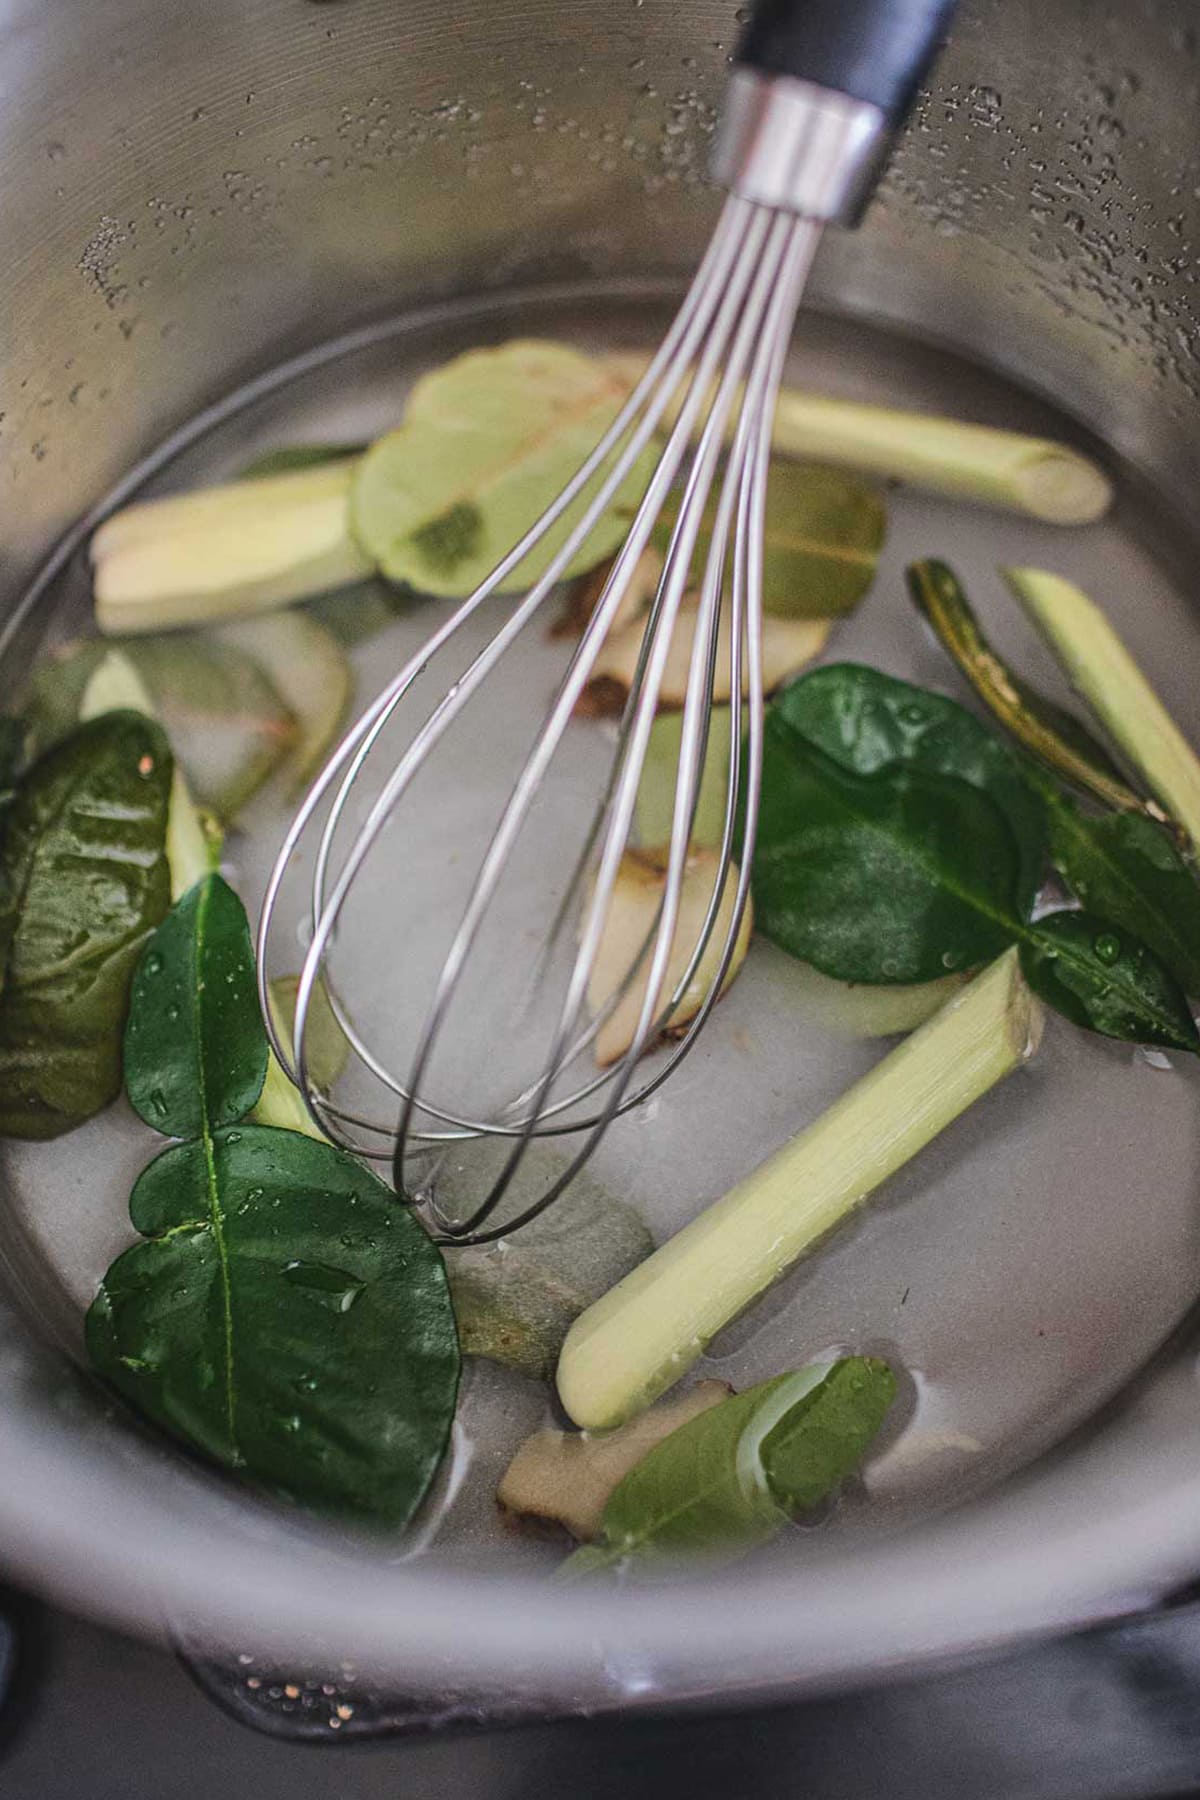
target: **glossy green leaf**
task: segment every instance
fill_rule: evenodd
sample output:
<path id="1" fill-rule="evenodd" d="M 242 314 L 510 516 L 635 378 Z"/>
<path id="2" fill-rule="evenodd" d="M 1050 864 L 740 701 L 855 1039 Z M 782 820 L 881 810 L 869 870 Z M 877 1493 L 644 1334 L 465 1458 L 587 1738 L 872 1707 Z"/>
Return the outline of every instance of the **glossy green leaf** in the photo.
<path id="1" fill-rule="evenodd" d="M 87 1319 L 87 1344 L 95 1367 L 145 1415 L 214 1459 L 307 1506 L 367 1524 L 400 1528 L 414 1515 L 442 1458 L 453 1416 L 459 1372 L 458 1346 L 441 1255 L 413 1217 L 375 1177 L 330 1145 L 265 1127 L 241 1125 L 166 1150 L 140 1176 L 130 1205 L 142 1239 L 111 1266 Z"/>
<path id="2" fill-rule="evenodd" d="M 885 984 L 922 982 L 986 962 L 1013 940 L 1019 871 L 1016 842 L 1003 816 L 987 795 L 964 782 L 906 766 L 869 777 L 852 775 L 796 732 L 773 707 L 765 728 L 762 794 L 753 872 L 755 928 L 820 971 L 841 980 Z"/>
<path id="3" fill-rule="evenodd" d="M 603 362 L 560 343 L 523 339 L 463 354 L 420 380 L 410 394 L 402 425 L 373 444 L 357 468 L 351 496 L 351 524 L 360 543 L 388 577 L 430 594 L 464 596 L 482 581 L 552 501 L 600 439 L 626 397 L 627 387 Z M 660 453 L 649 447 L 615 496 L 613 505 L 568 566 L 567 577 L 581 573 L 617 550 Z M 505 591 L 527 587 L 547 564 L 585 508 L 574 504 L 504 584 Z"/>
<path id="4" fill-rule="evenodd" d="M 95 1366 L 144 1413 L 206 1454 L 309 1506 L 374 1524 L 403 1526 L 420 1502 L 442 1456 L 453 1416 L 459 1369 L 457 1334 L 441 1254 L 411 1214 L 376 1177 L 326 1141 L 238 1120 L 259 1095 L 267 1060 L 245 913 L 233 892 L 214 874 L 185 894 L 147 949 L 134 989 L 127 1038 L 127 1078 L 131 1099 L 148 1122 L 189 1139 L 163 1153 L 138 1177 L 130 1217 L 144 1239 L 111 1265 L 87 1319 L 87 1343 Z"/>
<path id="5" fill-rule="evenodd" d="M 836 979 L 877 984 L 915 982 L 976 965 L 1018 941 L 1031 986 L 1073 1021 L 1132 1041 L 1192 1048 L 1195 1040 L 1183 994 L 1165 966 L 1145 946 L 1094 921 L 1078 928 L 1079 914 L 1056 914 L 1028 924 L 1014 904 L 1019 871 L 1013 831 L 987 793 L 955 778 L 901 765 L 867 776 L 851 775 L 789 725 L 781 711 L 772 707 L 765 724 L 762 798 L 753 879 L 756 928 L 782 947 Z M 1102 937 L 1117 946 L 1110 964 L 1095 948 Z"/>
<path id="6" fill-rule="evenodd" d="M 1200 1037 L 1179 986 L 1161 962 L 1141 942 L 1089 913 L 1065 911 L 1047 916 L 1026 929 L 1021 946 L 1021 967 L 1031 988 L 1056 1009 L 1077 1024 L 1118 1039 L 1196 1052 L 1200 1047 Z"/>
<path id="7" fill-rule="evenodd" d="M 872 583 L 886 532 L 886 508 L 876 489 L 852 472 L 776 458 L 771 464 L 768 477 L 763 546 L 763 602 L 766 612 L 789 618 L 827 617 L 851 612 Z M 708 556 L 720 487 L 715 483 L 697 540 L 694 567 L 700 569 Z M 652 542 L 665 553 L 677 514 L 679 495 L 668 495 Z"/>
<path id="8" fill-rule="evenodd" d="M 1200 995 L 1200 886 L 1166 830 L 1148 818 L 1132 813 L 1087 815 L 1062 793 L 1047 794 L 1051 859 L 1074 895 L 1090 912 L 1143 941 L 1164 962 L 1187 992 Z"/>
<path id="9" fill-rule="evenodd" d="M 635 1568 L 698 1557 L 709 1561 L 737 1557 L 774 1536 L 793 1517 L 832 1497 L 865 1457 L 895 1397 L 896 1381 L 887 1365 L 873 1358 L 853 1357 L 774 1378 L 723 1402 L 685 1423 L 648 1453 L 614 1490 L 602 1514 L 603 1541 L 574 1554 L 563 1567 L 564 1578 L 577 1578 L 600 1569 L 630 1563 Z"/>
<path id="10" fill-rule="evenodd" d="M 1115 809 L 1146 812 L 1148 804 L 1131 788 L 1104 746 L 1076 716 L 1045 697 L 1012 670 L 989 643 L 954 572 L 941 561 L 928 560 L 911 565 L 906 574 L 911 597 L 967 680 L 991 712 L 1032 756 L 1048 769 Z"/>
<path id="11" fill-rule="evenodd" d="M 242 480 L 256 479 L 295 472 L 360 455 L 368 447 L 362 442 L 282 446 L 259 454 L 240 470 L 237 479 Z"/>
<path id="12" fill-rule="evenodd" d="M 1020 858 L 1018 902 L 1023 914 L 1028 912 L 1045 874 L 1045 823 L 1041 798 L 1027 778 L 1019 759 L 973 715 L 953 700 L 860 664 L 829 664 L 805 674 L 778 697 L 771 711 L 848 772 L 867 776 L 902 767 L 956 778 L 983 792 L 1000 809 L 1014 835 Z"/>
<path id="13" fill-rule="evenodd" d="M 142 1119 L 165 1135 L 186 1138 L 238 1121 L 252 1108 L 261 1091 L 267 1064 L 267 1041 L 258 1006 L 253 952 L 244 908 L 220 875 L 213 873 L 195 885 L 176 904 L 145 947 L 135 975 L 124 1049 L 125 1086 L 129 1100 Z"/>
<path id="14" fill-rule="evenodd" d="M 108 1104 L 121 1089 L 121 1047 L 133 970 L 147 935 L 165 914 L 171 893 L 165 841 L 173 762 L 161 729 L 137 713 L 113 713 L 80 728 L 41 758 L 25 776 L 9 812 L 0 869 L 0 1135 L 47 1139 L 70 1129 Z"/>

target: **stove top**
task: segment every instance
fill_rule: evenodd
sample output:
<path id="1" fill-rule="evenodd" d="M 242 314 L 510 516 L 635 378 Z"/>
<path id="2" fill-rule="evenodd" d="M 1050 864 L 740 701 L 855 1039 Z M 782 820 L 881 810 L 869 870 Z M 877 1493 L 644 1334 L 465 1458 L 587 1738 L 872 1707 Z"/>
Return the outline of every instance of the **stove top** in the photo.
<path id="1" fill-rule="evenodd" d="M 922 1800 L 1129 1800 L 1200 1793 L 1200 1601 L 1190 1595 L 1152 1615 L 865 1692 L 747 1713 L 525 1723 L 517 1727 L 464 1730 L 464 1718 L 322 1679 L 319 1671 L 255 1670 L 246 1664 L 193 1664 L 12 1596 L 0 1597 L 0 1793 L 4 1800 L 207 1800 L 231 1792 L 253 1793 L 256 1800 L 392 1800 L 401 1793 L 439 1800 L 660 1800 L 680 1793 L 691 1799 Z"/>

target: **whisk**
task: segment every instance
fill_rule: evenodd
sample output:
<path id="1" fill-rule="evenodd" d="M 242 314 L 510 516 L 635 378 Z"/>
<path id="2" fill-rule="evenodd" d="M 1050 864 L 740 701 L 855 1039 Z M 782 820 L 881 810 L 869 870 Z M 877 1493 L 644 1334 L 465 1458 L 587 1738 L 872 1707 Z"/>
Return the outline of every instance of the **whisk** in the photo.
<path id="1" fill-rule="evenodd" d="M 648 1100 L 696 1044 L 730 970 L 748 905 L 763 749 L 762 583 L 765 500 L 773 409 L 797 309 L 825 222 L 857 220 L 952 10 L 953 0 L 765 0 L 748 26 L 735 60 L 714 159 L 714 177 L 730 191 L 700 268 L 668 333 L 599 442 L 552 504 L 381 692 L 346 735 L 299 808 L 269 879 L 257 937 L 260 998 L 275 1052 L 323 1133 L 353 1152 L 391 1165 L 397 1189 L 443 1243 L 482 1244 L 514 1233 L 564 1192 L 615 1117 Z M 553 591 L 656 435 L 662 453 L 475 870 L 406 1067 L 398 1074 L 360 1030 L 328 964 L 347 904 L 381 835 L 435 753 Z M 574 947 L 538 1071 L 512 1101 L 486 1110 L 433 1097 L 429 1077 L 444 1027 L 520 839 L 671 495 L 673 523 L 606 775 L 538 964 L 542 973 L 578 914 Z M 624 978 L 595 1006 L 592 986 L 618 876 L 634 830 L 635 807 L 673 636 L 688 592 L 695 595 L 669 842 L 657 912 Z M 455 642 L 525 557 L 572 507 L 574 523 L 538 578 L 422 717 L 364 812 L 360 783 L 385 751 L 384 736 L 432 659 Z M 681 904 L 719 671 L 731 711 L 723 820 L 703 919 L 680 946 Z M 267 958 L 285 881 L 294 870 L 315 833 L 307 939 L 290 1040 L 270 1007 Z M 384 1093 L 384 1115 L 334 1101 L 314 1077 L 313 1010 L 327 1001 L 358 1061 Z M 484 1192 L 463 1216 L 449 1216 L 420 1158 L 478 1138 L 496 1145 Z M 501 1207 L 533 1142 L 547 1136 L 577 1140 L 533 1200 L 515 1211 Z M 626 1049 L 609 1067 L 574 1074 L 605 1021 L 630 993 L 639 998 Z M 703 965 L 703 996 L 667 1054 L 638 1078 L 638 1062 L 669 1026 Z"/>

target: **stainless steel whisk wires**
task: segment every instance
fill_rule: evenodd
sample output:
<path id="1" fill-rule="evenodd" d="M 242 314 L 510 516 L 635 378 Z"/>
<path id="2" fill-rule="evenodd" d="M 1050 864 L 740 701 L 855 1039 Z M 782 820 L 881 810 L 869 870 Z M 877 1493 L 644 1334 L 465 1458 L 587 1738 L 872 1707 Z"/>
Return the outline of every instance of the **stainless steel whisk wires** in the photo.
<path id="1" fill-rule="evenodd" d="M 615 1117 L 643 1101 L 664 1082 L 698 1039 L 731 965 L 748 901 L 762 759 L 762 542 L 771 421 L 791 329 L 824 220 L 857 203 L 874 168 L 889 113 L 877 103 L 742 67 L 735 77 L 726 147 L 738 177 L 694 282 L 667 336 L 600 442 L 543 515 L 369 706 L 335 752 L 297 814 L 268 883 L 257 941 L 260 995 L 275 1051 L 323 1133 L 357 1154 L 392 1163 L 398 1193 L 405 1197 L 408 1148 L 490 1137 L 509 1145 L 499 1173 L 467 1218 L 448 1218 L 431 1194 L 420 1202 L 436 1237 L 455 1244 L 488 1242 L 519 1229 L 561 1195 Z M 382 832 L 437 746 L 538 612 L 652 440 L 670 420 L 662 454 L 484 853 L 439 976 L 404 1080 L 365 1041 L 327 966 L 347 900 Z M 591 881 L 558 1020 L 539 1076 L 495 1118 L 477 1118 L 433 1100 L 422 1088 L 449 1009 L 509 861 L 672 490 L 683 487 L 621 722 L 611 772 L 558 914 L 560 932 Z M 678 625 L 705 513 L 721 472 L 695 611 L 665 878 L 653 923 L 621 984 L 581 1026 L 622 859 L 630 844 L 636 799 L 673 636 Z M 422 721 L 344 852 L 338 845 L 346 809 L 381 736 L 429 661 L 454 638 L 567 509 L 591 494 L 559 549 L 504 623 Z M 706 749 L 725 612 L 731 722 L 724 819 L 711 894 L 681 975 L 668 981 Z M 303 838 L 328 803 L 312 874 L 309 941 L 298 986 L 291 1048 L 274 1022 L 267 992 L 268 946 L 281 890 Z M 308 1029 L 317 988 L 324 991 L 358 1060 L 400 1105 L 382 1120 L 338 1105 L 313 1082 Z M 582 1133 L 582 1144 L 533 1204 L 489 1226 L 534 1138 Z M 636 1021 L 620 1059 L 564 1094 L 555 1089 L 634 982 L 641 988 Z M 669 1024 L 715 936 L 719 947 L 700 1004 L 662 1066 L 638 1084 L 633 1073 L 647 1046 Z M 929 22 L 948 11 L 946 0 L 903 0 Z M 717 934 L 726 888 L 733 880 L 733 903 Z M 858 0 L 844 0 L 838 18 L 859 10 Z M 783 25 L 794 26 L 799 11 L 783 7 Z"/>
<path id="2" fill-rule="evenodd" d="M 299 842 L 325 797 L 337 785 L 313 869 L 310 941 L 297 993 L 293 1053 L 270 1021 L 277 1056 L 305 1094 L 316 1122 L 337 1142 L 363 1155 L 399 1160 L 410 1136 L 429 1143 L 470 1135 L 510 1136 L 515 1150 L 480 1208 L 468 1221 L 435 1221 L 452 1241 L 479 1240 L 479 1227 L 499 1202 L 531 1137 L 549 1132 L 588 1130 L 585 1146 L 528 1215 L 550 1203 L 582 1163 L 608 1121 L 660 1085 L 694 1041 L 715 998 L 736 942 L 749 885 L 742 875 L 708 997 L 664 1067 L 631 1094 L 626 1089 L 647 1040 L 676 1008 L 709 944 L 730 864 L 736 808 L 743 789 L 740 714 L 743 661 L 748 662 L 750 719 L 760 708 L 761 676 L 753 608 L 755 528 L 745 523 L 733 572 L 730 690 L 735 716 L 719 877 L 683 976 L 664 997 L 662 984 L 678 918 L 679 894 L 707 738 L 731 516 L 761 514 L 773 398 L 796 302 L 820 228 L 731 199 L 677 323 L 588 464 L 488 581 L 460 607 L 352 728 L 296 816 L 269 884 L 260 925 L 260 982 L 266 979 L 268 940 L 280 889 Z M 444 968 L 408 1080 L 400 1082 L 363 1041 L 328 979 L 324 983 L 354 1050 L 401 1101 L 400 1126 L 345 1111 L 315 1089 L 308 1065 L 307 1022 L 342 907 L 379 833 L 425 758 L 541 604 L 621 483 L 689 372 L 691 379 L 659 465 L 493 838 Z M 715 396 L 697 443 L 620 731 L 613 777 L 599 811 L 607 817 L 598 869 L 556 1040 L 534 1094 L 519 1096 L 508 1119 L 475 1120 L 420 1099 L 420 1083 L 445 1012 L 520 825 L 550 763 L 696 431 L 697 418 L 715 383 Z M 592 1041 L 600 1019 L 569 1043 L 586 994 L 620 857 L 629 839 L 632 811 L 668 650 L 717 462 L 743 378 L 745 389 L 730 451 L 699 601 L 682 735 L 673 831 L 664 892 L 648 949 L 651 964 L 633 1044 L 616 1065 L 548 1105 L 549 1092 L 558 1074 Z M 431 713 L 396 767 L 333 875 L 334 837 L 355 783 L 379 735 L 432 654 L 461 627 L 520 557 L 535 543 L 623 438 L 624 447 L 561 551 L 500 631 Z M 563 1114 L 603 1086 L 610 1089 L 606 1104 L 589 1118 L 562 1123 Z M 416 1129 L 418 1109 L 451 1126 L 449 1132 Z M 585 855 L 574 872 L 568 901 L 586 877 Z M 760 754 L 753 724 L 747 758 L 754 768 Z"/>

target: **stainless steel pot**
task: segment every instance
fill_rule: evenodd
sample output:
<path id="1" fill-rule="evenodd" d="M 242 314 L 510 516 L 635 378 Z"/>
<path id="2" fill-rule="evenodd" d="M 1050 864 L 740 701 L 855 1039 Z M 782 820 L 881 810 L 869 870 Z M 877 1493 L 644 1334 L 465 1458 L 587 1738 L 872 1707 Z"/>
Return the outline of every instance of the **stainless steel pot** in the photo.
<path id="1" fill-rule="evenodd" d="M 57 535 L 175 427 L 260 370 L 402 305 L 519 283 L 629 275 L 681 276 L 693 266 L 715 212 L 703 165 L 736 17 L 725 2 L 469 0 L 452 16 L 423 0 L 91 0 L 0 0 L 0 290 L 6 349 L 1 427 L 4 586 L 12 597 Z M 1092 1429 L 1002 1492 L 919 1532 L 841 1551 L 792 1574 L 748 1572 L 721 1587 L 581 1598 L 490 1576 L 384 1564 L 318 1535 L 283 1533 L 272 1515 L 134 1432 L 30 1329 L 15 1270 L 0 1315 L 0 1553 L 20 1579 L 140 1630 L 207 1632 L 216 1642 L 350 1652 L 416 1691 L 466 1687 L 528 1693 L 552 1704 L 606 1704 L 825 1683 L 1135 1604 L 1200 1565 L 1200 1400 L 1185 1339 Z M 1194 506 L 1200 432 L 1196 243 L 1200 239 L 1197 22 L 1190 0 L 968 0 L 936 80 L 863 230 L 826 246 L 814 300 L 946 342 L 1057 400 L 1130 460 L 1185 516 Z"/>

